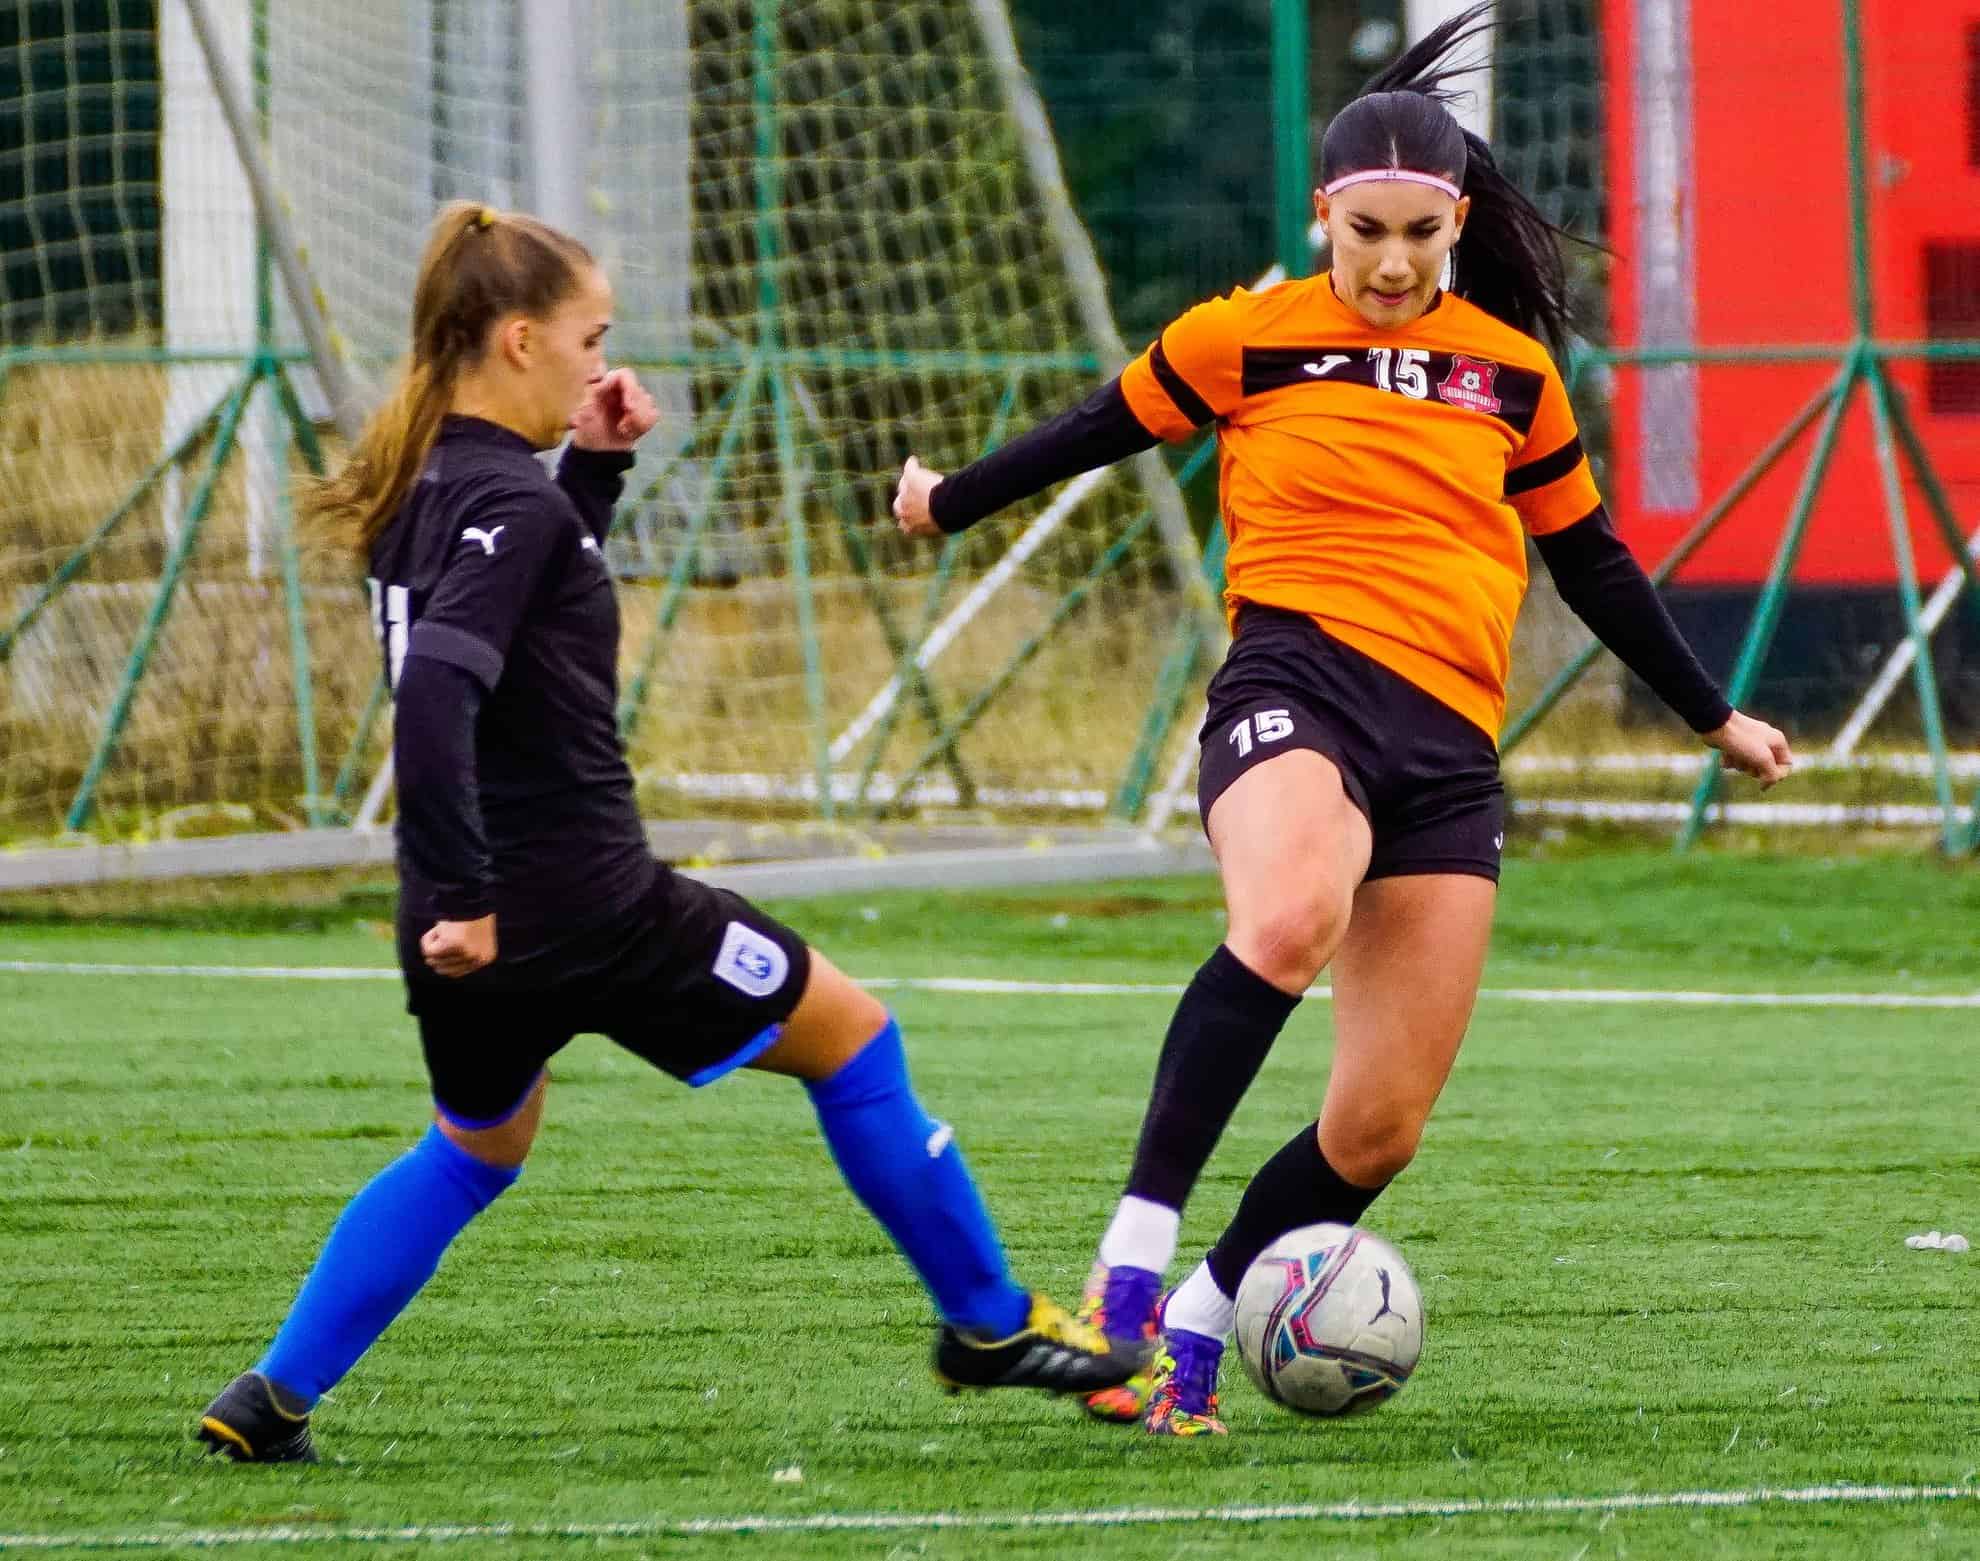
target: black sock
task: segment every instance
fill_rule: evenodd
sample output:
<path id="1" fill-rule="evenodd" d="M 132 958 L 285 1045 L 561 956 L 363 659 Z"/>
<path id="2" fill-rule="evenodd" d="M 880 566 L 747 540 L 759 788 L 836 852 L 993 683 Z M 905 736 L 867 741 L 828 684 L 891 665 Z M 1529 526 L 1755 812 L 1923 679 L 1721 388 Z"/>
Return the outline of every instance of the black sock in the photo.
<path id="1" fill-rule="evenodd" d="M 1249 969 L 1221 944 L 1195 975 L 1178 1006 L 1166 1036 L 1125 1193 L 1181 1210 L 1205 1163 L 1299 998 L 1286 995 Z"/>
<path id="2" fill-rule="evenodd" d="M 1321 1150 L 1314 1124 L 1309 1123 L 1257 1171 L 1249 1184 L 1228 1227 L 1206 1256 L 1212 1277 L 1225 1295 L 1233 1298 L 1247 1269 L 1263 1250 L 1285 1232 L 1324 1221 L 1353 1226 L 1382 1190 L 1351 1185 L 1329 1164 Z"/>

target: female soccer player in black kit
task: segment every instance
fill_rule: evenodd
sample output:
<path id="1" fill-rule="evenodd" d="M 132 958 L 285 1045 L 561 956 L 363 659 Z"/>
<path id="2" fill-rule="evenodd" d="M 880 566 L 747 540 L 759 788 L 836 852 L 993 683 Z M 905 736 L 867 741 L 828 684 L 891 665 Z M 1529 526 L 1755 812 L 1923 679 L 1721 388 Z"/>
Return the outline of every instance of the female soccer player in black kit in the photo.
<path id="1" fill-rule="evenodd" d="M 1333 247 L 1329 274 L 1204 303 L 1176 320 L 1122 376 L 1077 408 L 946 479 L 909 462 L 895 505 L 904 531 L 955 531 L 1047 484 L 1214 424 L 1220 448 L 1234 647 L 1210 685 L 1198 794 L 1229 907 L 1229 933 L 1186 990 L 1164 1044 L 1125 1195 L 1101 1243 L 1086 1313 L 1119 1340 L 1151 1331 L 1184 1200 L 1282 1026 L 1316 976 L 1331 965 L 1335 1050 L 1321 1110 L 1256 1174 L 1218 1244 L 1159 1308 L 1167 1350 L 1154 1371 L 1088 1400 L 1092 1413 L 1167 1435 L 1220 1435 L 1215 1386 L 1237 1284 L 1256 1255 L 1284 1231 L 1319 1222 L 1353 1223 L 1411 1159 L 1470 1022 L 1495 902 L 1505 815 L 1497 749 L 1512 626 L 1525 586 L 1530 536 L 1566 601 L 1728 763 L 1770 785 L 1793 763 L 1782 733 L 1732 709 L 1690 652 L 1602 508 L 1557 370 L 1539 339 L 1567 340 L 1564 269 L 1552 229 L 1443 106 L 1450 59 L 1490 10 L 1480 5 L 1425 37 L 1336 116 L 1324 135 L 1316 210 Z"/>
<path id="2" fill-rule="evenodd" d="M 1085 1393 L 1121 1382 L 1146 1363 L 1146 1349 L 1110 1350 L 1106 1336 L 1013 1284 L 995 1232 L 949 1129 L 927 1116 L 911 1091 L 899 1031 L 885 1009 L 791 931 L 737 896 L 676 875 L 649 854 L 614 719 L 619 618 L 602 550 L 633 444 L 656 423 L 656 406 L 628 372 L 603 367 L 612 292 L 590 255 L 571 238 L 527 216 L 456 203 L 438 215 L 416 282 L 410 361 L 339 475 L 311 496 L 311 508 L 367 561 L 372 614 L 396 703 L 400 959 L 436 1102 L 434 1126 L 347 1205 L 267 1354 L 207 1408 L 196 1435 L 241 1462 L 313 1459 L 308 1414 L 426 1283 L 452 1238 L 516 1180 L 544 1112 L 547 1061 L 578 1032 L 598 1032 L 695 1087 L 747 1066 L 803 1080 L 843 1176 L 922 1276 L 941 1314 L 933 1370 L 948 1387 L 1028 1386 Z M 553 481 L 536 455 L 572 436 Z"/>

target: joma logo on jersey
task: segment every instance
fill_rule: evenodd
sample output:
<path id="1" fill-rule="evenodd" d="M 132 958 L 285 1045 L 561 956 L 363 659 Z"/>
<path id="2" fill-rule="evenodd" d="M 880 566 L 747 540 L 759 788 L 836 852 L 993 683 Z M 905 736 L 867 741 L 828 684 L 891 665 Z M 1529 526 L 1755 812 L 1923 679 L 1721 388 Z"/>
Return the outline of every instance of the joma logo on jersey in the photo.
<path id="1" fill-rule="evenodd" d="M 1502 403 L 1493 390 L 1500 366 L 1496 363 L 1473 359 L 1460 354 L 1454 356 L 1451 372 L 1439 387 L 1439 395 L 1446 403 L 1489 415 L 1495 415 L 1502 411 Z"/>

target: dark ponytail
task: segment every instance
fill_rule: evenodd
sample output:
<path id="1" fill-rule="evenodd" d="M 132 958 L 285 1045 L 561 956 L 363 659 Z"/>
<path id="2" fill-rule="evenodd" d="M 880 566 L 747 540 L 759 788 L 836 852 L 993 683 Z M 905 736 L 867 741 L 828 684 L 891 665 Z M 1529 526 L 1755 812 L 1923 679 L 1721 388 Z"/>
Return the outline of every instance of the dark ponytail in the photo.
<path id="1" fill-rule="evenodd" d="M 1324 133 L 1320 158 L 1322 186 L 1346 174 L 1379 168 L 1400 168 L 1437 175 L 1458 184 L 1471 203 L 1463 237 L 1455 251 L 1452 291 L 1502 320 L 1547 342 L 1558 357 L 1566 355 L 1572 332 L 1565 268 L 1558 241 L 1564 236 L 1500 170 L 1488 144 L 1460 127 L 1445 105 L 1463 94 L 1446 83 L 1477 68 L 1477 61 L 1453 62 L 1457 50 L 1491 28 L 1492 0 L 1482 1 L 1434 29 L 1367 83 L 1360 95 L 1337 114 Z"/>

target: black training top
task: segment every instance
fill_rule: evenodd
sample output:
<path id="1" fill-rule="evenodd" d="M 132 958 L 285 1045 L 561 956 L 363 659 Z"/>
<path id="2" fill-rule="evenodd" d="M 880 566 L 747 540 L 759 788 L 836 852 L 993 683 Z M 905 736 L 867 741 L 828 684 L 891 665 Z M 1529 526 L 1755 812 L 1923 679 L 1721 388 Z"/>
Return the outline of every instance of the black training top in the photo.
<path id="1" fill-rule="evenodd" d="M 500 967 L 553 978 L 584 962 L 582 945 L 643 900 L 655 876 L 616 724 L 618 609 L 601 548 L 631 454 L 568 449 L 553 483 L 526 439 L 484 419 L 449 416 L 408 499 L 373 544 L 370 556 L 372 613 L 397 705 L 394 751 L 398 785 L 401 946 L 410 975 L 424 975 L 407 944 L 437 921 L 495 915 Z"/>

